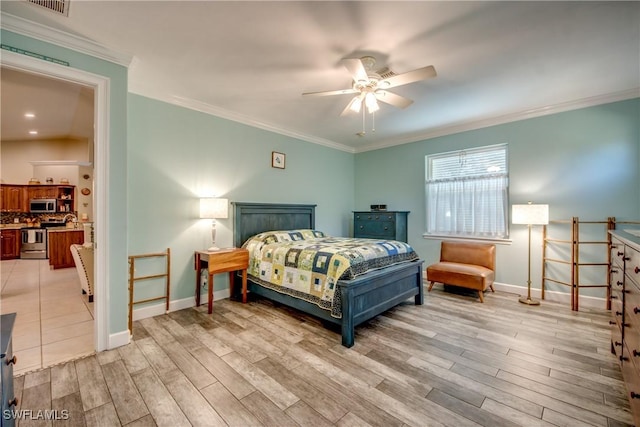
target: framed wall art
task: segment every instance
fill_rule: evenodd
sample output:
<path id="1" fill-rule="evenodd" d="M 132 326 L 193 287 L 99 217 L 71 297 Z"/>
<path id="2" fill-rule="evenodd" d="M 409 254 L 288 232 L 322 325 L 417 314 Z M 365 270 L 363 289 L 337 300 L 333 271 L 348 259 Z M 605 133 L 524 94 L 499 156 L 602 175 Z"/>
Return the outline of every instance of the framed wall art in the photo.
<path id="1" fill-rule="evenodd" d="M 273 151 L 272 154 L 272 167 L 274 168 L 285 169 L 285 161 L 286 155 L 283 153 Z"/>

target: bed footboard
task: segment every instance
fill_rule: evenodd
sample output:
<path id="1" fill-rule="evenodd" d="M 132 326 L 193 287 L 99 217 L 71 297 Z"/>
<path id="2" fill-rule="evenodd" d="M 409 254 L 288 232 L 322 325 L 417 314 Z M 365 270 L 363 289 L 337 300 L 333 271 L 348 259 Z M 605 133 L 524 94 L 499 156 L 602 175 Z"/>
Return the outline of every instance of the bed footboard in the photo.
<path id="1" fill-rule="evenodd" d="M 352 347 L 354 343 L 355 326 L 360 324 L 397 305 L 414 295 L 416 305 L 422 305 L 424 301 L 424 293 L 422 279 L 422 260 L 390 267 L 370 273 L 362 277 L 347 281 L 338 281 L 338 290 L 341 294 L 342 304 L 342 344 L 346 347 Z"/>

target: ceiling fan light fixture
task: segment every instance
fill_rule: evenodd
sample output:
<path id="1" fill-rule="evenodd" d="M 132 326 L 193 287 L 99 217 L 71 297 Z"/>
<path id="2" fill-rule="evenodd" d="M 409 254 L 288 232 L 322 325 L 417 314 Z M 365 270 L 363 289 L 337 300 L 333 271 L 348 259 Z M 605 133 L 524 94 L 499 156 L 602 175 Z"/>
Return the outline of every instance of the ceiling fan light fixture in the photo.
<path id="1" fill-rule="evenodd" d="M 377 100 L 373 92 L 368 92 L 365 97 L 365 104 L 369 113 L 377 112 L 380 108 L 378 104 Z"/>
<path id="2" fill-rule="evenodd" d="M 359 113 L 361 109 L 362 105 L 362 97 L 363 96 L 359 95 L 355 97 L 354 97 L 351 102 L 349 106 L 350 110 L 356 113 Z"/>

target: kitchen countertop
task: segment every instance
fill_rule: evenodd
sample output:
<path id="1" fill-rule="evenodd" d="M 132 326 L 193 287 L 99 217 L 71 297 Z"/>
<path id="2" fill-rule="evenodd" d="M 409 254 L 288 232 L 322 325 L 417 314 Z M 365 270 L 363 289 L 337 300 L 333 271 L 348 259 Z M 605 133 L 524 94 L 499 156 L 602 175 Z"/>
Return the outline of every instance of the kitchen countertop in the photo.
<path id="1" fill-rule="evenodd" d="M 61 232 L 74 231 L 83 231 L 82 228 L 76 227 L 78 228 L 71 227 L 66 227 L 62 226 L 58 227 L 51 227 L 46 229 L 51 233 Z"/>
<path id="2" fill-rule="evenodd" d="M 0 229 L 20 229 L 26 227 L 26 224 L 22 223 L 18 223 L 20 224 L 0 224 Z"/>

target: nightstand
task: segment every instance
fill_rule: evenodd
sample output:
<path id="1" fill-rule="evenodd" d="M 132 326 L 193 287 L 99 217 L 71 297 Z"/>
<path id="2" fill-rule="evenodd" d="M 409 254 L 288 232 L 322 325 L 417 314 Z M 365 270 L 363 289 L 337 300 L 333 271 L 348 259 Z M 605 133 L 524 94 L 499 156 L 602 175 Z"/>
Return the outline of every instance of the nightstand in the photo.
<path id="1" fill-rule="evenodd" d="M 229 272 L 230 291 L 230 295 L 234 294 L 233 290 L 234 284 L 234 271 L 242 271 L 242 301 L 246 304 L 247 286 L 247 272 L 249 257 L 247 249 L 234 248 L 212 251 L 195 251 L 195 258 L 196 280 L 196 306 L 200 306 L 200 289 L 201 285 L 200 272 L 201 268 L 207 268 L 208 272 L 208 280 L 207 284 L 208 290 L 208 313 L 212 314 L 214 281 L 213 278 L 214 274 Z"/>

